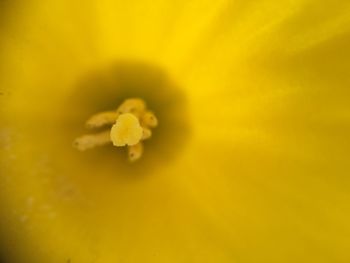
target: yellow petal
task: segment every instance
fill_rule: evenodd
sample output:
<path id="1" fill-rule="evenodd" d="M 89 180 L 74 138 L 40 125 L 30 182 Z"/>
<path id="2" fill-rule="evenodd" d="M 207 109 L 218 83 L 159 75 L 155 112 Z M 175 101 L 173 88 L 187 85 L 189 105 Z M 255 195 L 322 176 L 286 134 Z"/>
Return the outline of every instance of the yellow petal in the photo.
<path id="1" fill-rule="evenodd" d="M 113 1 L 109 0 L 80 2 L 45 0 L 16 1 L 1 21 L 0 138 L 1 147 L 0 172 L 1 231 L 0 242 L 8 260 L 14 262 L 196 262 L 349 262 L 349 157 L 350 136 L 347 70 L 349 66 L 348 37 L 349 1 L 324 1 L 308 0 L 286 1 L 269 0 L 247 1 L 164 1 Z M 70 146 L 88 114 L 82 101 L 89 96 L 88 90 L 82 95 L 80 83 L 88 75 L 103 71 L 118 60 L 140 60 L 162 67 L 177 83 L 188 104 L 191 136 L 188 140 L 179 132 L 177 141 L 168 148 L 164 147 L 167 137 L 154 135 L 145 147 L 155 149 L 135 166 L 119 161 L 126 159 L 123 152 L 100 149 L 83 155 Z M 91 114 L 111 106 L 91 104 Z M 162 103 L 161 117 L 166 116 L 167 102 Z M 98 81 L 101 85 L 99 91 L 111 92 Z M 102 103 L 98 96 L 87 100 Z M 157 130 L 165 131 L 162 119 Z M 150 97 L 164 95 L 165 91 L 159 94 L 145 94 Z M 91 79 L 85 80 L 93 87 Z"/>

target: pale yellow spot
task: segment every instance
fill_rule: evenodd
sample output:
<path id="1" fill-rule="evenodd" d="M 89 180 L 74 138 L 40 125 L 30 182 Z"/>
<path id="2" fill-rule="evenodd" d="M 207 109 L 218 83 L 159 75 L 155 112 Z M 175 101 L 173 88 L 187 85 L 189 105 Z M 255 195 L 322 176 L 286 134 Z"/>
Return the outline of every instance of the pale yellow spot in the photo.
<path id="1" fill-rule="evenodd" d="M 130 113 L 120 114 L 115 124 L 111 127 L 110 137 L 113 143 L 113 145 L 118 146 L 118 147 L 127 145 L 131 146 L 135 145 L 139 143 L 143 135 L 143 128 L 142 128 L 138 119 L 136 116 Z"/>

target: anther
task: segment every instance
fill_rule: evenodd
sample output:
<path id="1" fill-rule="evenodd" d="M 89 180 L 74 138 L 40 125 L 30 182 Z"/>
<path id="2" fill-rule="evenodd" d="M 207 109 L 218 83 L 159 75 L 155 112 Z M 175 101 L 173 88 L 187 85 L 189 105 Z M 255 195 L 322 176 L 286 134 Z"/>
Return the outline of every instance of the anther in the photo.
<path id="1" fill-rule="evenodd" d="M 137 144 L 132 146 L 128 146 L 128 155 L 129 161 L 133 162 L 136 161 L 141 158 L 141 157 L 143 153 L 143 146 L 142 142 L 140 142 Z"/>
<path id="2" fill-rule="evenodd" d="M 150 138 L 152 136 L 152 132 L 149 128 L 143 127 L 143 132 L 141 140 L 146 140 Z"/>
<path id="3" fill-rule="evenodd" d="M 153 128 L 157 126 L 158 125 L 158 121 L 156 117 L 153 112 L 147 111 L 142 115 L 141 120 L 142 125 L 149 127 L 151 127 Z"/>
<path id="4" fill-rule="evenodd" d="M 123 102 L 116 111 L 120 114 L 127 113 L 131 113 L 138 117 L 140 117 L 143 112 L 144 114 L 144 112 L 146 108 L 145 102 L 141 99 L 135 98 L 131 98 L 133 99 L 128 99 Z"/>
<path id="5" fill-rule="evenodd" d="M 86 123 L 86 127 L 90 129 L 98 128 L 102 127 L 106 125 L 110 125 L 114 124 L 119 115 L 120 114 L 116 111 L 106 111 L 94 115 L 87 120 Z"/>
<path id="6" fill-rule="evenodd" d="M 94 134 L 84 135 L 78 138 L 73 142 L 73 146 L 77 148 L 78 150 L 83 151 L 99 146 L 105 145 L 111 143 L 110 137 L 110 133 L 109 131 L 105 131 L 100 133 Z"/>

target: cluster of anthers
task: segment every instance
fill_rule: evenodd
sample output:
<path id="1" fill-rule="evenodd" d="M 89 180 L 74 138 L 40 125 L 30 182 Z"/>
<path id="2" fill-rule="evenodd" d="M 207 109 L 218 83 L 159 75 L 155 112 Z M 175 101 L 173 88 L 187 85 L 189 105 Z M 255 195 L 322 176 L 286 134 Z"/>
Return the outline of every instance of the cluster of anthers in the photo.
<path id="1" fill-rule="evenodd" d="M 97 133 L 84 135 L 76 139 L 73 144 L 78 150 L 83 151 L 99 146 L 106 145 L 111 143 L 115 146 L 120 147 L 126 146 L 128 149 L 128 157 L 131 162 L 140 159 L 143 153 L 143 145 L 142 141 L 149 139 L 152 135 L 152 128 L 154 128 L 158 125 L 158 121 L 154 113 L 148 110 L 144 101 L 138 98 L 131 98 L 126 100 L 119 106 L 117 110 L 107 111 L 98 113 L 90 117 L 86 122 L 86 127 L 89 129 L 97 129 L 103 127 L 108 127 L 107 130 Z"/>

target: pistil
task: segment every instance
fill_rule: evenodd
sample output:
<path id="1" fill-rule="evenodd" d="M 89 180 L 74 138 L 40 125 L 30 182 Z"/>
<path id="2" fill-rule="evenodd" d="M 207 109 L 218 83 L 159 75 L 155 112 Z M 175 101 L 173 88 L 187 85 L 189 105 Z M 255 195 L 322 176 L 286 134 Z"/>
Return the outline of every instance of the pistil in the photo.
<path id="1" fill-rule="evenodd" d="M 152 129 L 158 125 L 158 121 L 154 113 L 148 110 L 146 104 L 142 99 L 136 98 L 132 98 L 124 101 L 116 110 L 100 112 L 90 117 L 86 122 L 86 127 L 89 129 L 106 128 L 106 130 L 99 133 L 83 135 L 75 140 L 73 144 L 78 150 L 83 151 L 108 144 L 112 144 L 117 147 L 128 147 L 128 159 L 132 162 L 141 159 L 143 152 L 143 145 L 142 141 L 152 138 Z"/>

